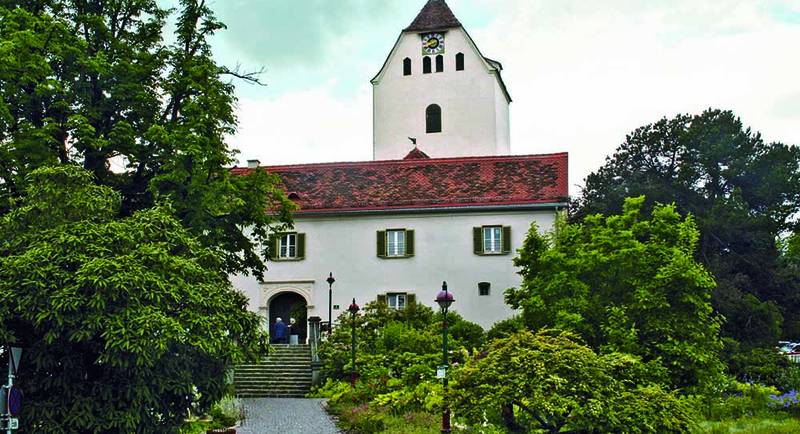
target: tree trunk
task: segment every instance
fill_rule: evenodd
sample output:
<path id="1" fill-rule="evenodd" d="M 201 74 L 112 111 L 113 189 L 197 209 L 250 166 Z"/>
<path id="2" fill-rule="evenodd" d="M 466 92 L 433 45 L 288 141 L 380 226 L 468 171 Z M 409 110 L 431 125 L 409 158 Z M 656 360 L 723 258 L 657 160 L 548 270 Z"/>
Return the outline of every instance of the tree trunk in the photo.
<path id="1" fill-rule="evenodd" d="M 509 432 L 514 433 L 519 433 L 523 432 L 523 428 L 516 420 L 512 403 L 502 405 L 501 410 L 501 414 L 503 421 L 503 425 Z"/>

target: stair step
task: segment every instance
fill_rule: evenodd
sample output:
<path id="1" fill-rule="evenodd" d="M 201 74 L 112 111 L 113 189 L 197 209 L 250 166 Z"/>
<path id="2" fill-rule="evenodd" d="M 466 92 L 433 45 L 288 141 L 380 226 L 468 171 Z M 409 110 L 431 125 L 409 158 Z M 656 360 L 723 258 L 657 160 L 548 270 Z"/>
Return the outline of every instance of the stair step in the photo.
<path id="1" fill-rule="evenodd" d="M 247 378 L 268 378 L 291 377 L 310 377 L 313 373 L 309 370 L 304 371 L 263 371 L 241 372 L 235 373 L 234 376 L 235 379 Z"/>
<path id="2" fill-rule="evenodd" d="M 279 394 L 288 394 L 305 395 L 310 393 L 310 388 L 245 388 L 241 388 L 236 390 L 236 395 L 253 394 L 260 394 L 264 395 Z"/>
<path id="3" fill-rule="evenodd" d="M 285 345 L 279 344 L 272 346 L 272 350 L 269 355 L 263 358 L 257 363 L 249 363 L 236 366 L 234 372 L 234 382 L 237 397 L 305 397 L 310 391 L 312 384 L 311 353 L 309 345 Z"/>
<path id="4" fill-rule="evenodd" d="M 249 372 L 263 370 L 276 371 L 280 371 L 287 370 L 285 371 L 311 370 L 310 364 L 294 365 L 275 365 L 264 364 L 260 365 L 237 366 L 235 369 L 236 372 Z"/>
<path id="5" fill-rule="evenodd" d="M 239 380 L 236 384 L 244 386 L 245 385 L 271 385 L 269 386 L 278 385 L 311 385 L 312 380 L 309 376 L 308 378 L 298 379 L 267 379 L 263 380 L 259 379 L 245 379 Z"/>
<path id="6" fill-rule="evenodd" d="M 275 384 L 279 383 L 300 384 L 304 384 L 309 383 L 313 380 L 311 376 L 305 376 L 303 377 L 289 377 L 255 378 L 251 377 L 245 378 L 237 378 L 235 382 L 238 384 Z"/>

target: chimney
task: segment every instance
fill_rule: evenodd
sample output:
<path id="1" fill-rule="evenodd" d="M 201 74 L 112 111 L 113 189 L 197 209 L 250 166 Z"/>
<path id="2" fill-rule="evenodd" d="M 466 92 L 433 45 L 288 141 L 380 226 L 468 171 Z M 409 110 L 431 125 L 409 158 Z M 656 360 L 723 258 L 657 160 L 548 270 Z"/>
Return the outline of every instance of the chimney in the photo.
<path id="1" fill-rule="evenodd" d="M 252 160 L 247 160 L 247 168 L 254 169 L 254 168 L 258 168 L 260 165 L 260 160 L 256 159 L 250 159 Z"/>

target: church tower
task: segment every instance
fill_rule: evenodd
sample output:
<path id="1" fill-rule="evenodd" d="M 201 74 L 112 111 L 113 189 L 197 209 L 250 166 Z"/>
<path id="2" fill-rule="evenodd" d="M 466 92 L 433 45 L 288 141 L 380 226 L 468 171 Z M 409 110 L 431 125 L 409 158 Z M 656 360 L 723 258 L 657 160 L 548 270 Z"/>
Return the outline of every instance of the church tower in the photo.
<path id="1" fill-rule="evenodd" d="M 511 99 L 501 77 L 502 64 L 483 56 L 471 38 L 444 0 L 428 0 L 414 21 L 403 30 L 380 71 L 373 79 L 373 160 L 401 159 L 415 148 L 410 138 L 415 139 L 418 149 L 433 158 L 444 157 L 506 155 L 510 153 L 509 123 L 509 106 Z"/>

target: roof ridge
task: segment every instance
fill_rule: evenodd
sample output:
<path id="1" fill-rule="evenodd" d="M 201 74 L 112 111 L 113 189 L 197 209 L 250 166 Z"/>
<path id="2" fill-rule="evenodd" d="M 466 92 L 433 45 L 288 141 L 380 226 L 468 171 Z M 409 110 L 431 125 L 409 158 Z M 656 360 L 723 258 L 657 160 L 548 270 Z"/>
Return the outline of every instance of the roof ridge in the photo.
<path id="1" fill-rule="evenodd" d="M 312 163 L 285 164 L 267 165 L 260 165 L 259 168 L 275 169 L 284 168 L 298 168 L 337 167 L 335 166 L 348 167 L 379 166 L 394 165 L 408 165 L 431 164 L 447 162 L 457 163 L 464 162 L 503 161 L 545 159 L 557 159 L 568 155 L 567 151 L 559 153 L 508 155 L 472 156 L 444 157 L 431 157 L 427 159 L 411 159 L 375 160 L 353 161 L 324 162 Z M 232 169 L 248 169 L 245 167 L 235 167 Z"/>

